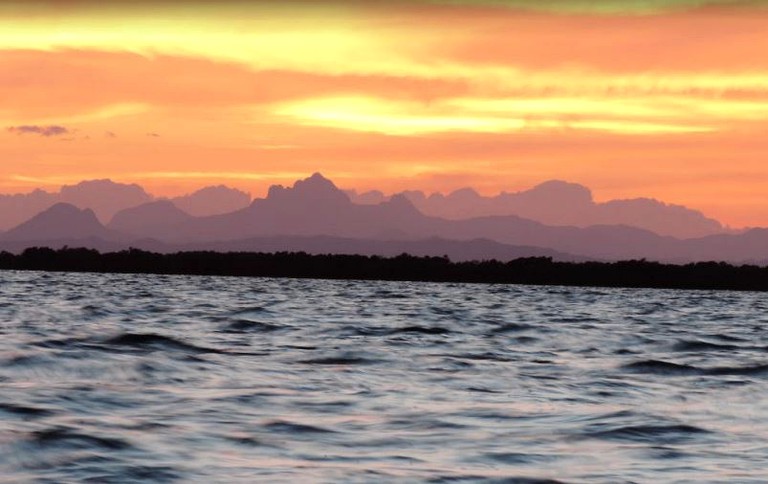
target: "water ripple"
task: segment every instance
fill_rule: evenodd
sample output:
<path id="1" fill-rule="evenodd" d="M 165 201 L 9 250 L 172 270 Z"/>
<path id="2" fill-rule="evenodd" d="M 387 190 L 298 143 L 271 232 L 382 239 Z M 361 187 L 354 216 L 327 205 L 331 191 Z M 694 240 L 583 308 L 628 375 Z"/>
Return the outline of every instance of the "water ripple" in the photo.
<path id="1" fill-rule="evenodd" d="M 756 293 L 542 287 L 489 285 L 91 274 L 1 273 L 0 289 L 0 481 L 7 482 L 483 482 L 495 483 L 764 482 L 768 435 L 768 351 L 764 296 Z"/>

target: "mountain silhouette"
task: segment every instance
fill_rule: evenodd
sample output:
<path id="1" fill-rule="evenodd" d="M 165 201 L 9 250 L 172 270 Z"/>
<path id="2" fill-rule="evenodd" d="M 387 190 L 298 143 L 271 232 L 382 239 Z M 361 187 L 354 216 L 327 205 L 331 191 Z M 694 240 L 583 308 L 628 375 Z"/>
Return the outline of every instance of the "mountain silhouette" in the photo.
<path id="1" fill-rule="evenodd" d="M 194 218 L 168 200 L 161 200 L 126 209 L 119 212 L 113 217 L 107 227 L 116 231 L 139 237 L 152 237 L 162 239 L 172 238 L 179 226 Z"/>
<path id="2" fill-rule="evenodd" d="M 297 250 L 348 253 L 353 249 L 361 253 L 391 255 L 390 250 L 413 250 L 418 255 L 444 255 L 438 252 L 444 250 L 462 258 L 471 255 L 479 259 L 518 256 L 549 256 L 608 260 L 639 259 L 678 262 L 697 260 L 752 261 L 768 259 L 768 229 L 755 229 L 739 234 L 718 234 L 689 239 L 661 236 L 648 230 L 627 225 L 595 225 L 584 227 L 545 224 L 515 215 L 482 216 L 455 220 L 426 215 L 419 211 L 408 194 L 395 195 L 378 204 L 356 204 L 330 180 L 317 173 L 288 187 L 272 186 L 266 197 L 253 200 L 247 207 L 225 214 L 197 217 L 189 215 L 167 200 L 126 209 L 115 215 L 108 229 L 102 226 L 91 211 L 82 211 L 70 206 L 56 206 L 3 235 L 0 241 L 85 239 L 101 238 L 156 250 L 187 248 L 197 250 Z M 591 194 L 579 185 L 551 182 L 523 195 L 529 200 L 547 200 L 555 194 L 568 193 L 563 212 L 591 201 Z M 481 197 L 471 190 L 464 190 L 451 195 L 454 199 L 469 200 Z"/>
<path id="3" fill-rule="evenodd" d="M 74 185 L 62 187 L 59 196 L 59 202 L 68 203 L 80 208 L 88 208 L 94 211 L 99 220 L 104 223 L 110 220 L 114 214 L 123 209 L 140 205 L 154 199 L 143 188 L 135 184 L 129 184 L 117 183 L 107 179 L 84 181 Z"/>
<path id="4" fill-rule="evenodd" d="M 664 238 L 645 230 L 622 226 L 600 226 L 585 228 L 547 226 L 538 222 L 515 216 L 482 217 L 460 220 L 451 220 L 423 215 L 405 195 L 397 195 L 378 205 L 356 205 L 329 180 L 317 173 L 306 179 L 297 181 L 292 187 L 272 186 L 266 198 L 254 200 L 250 207 L 227 214 L 205 217 L 173 217 L 159 223 L 135 223 L 131 226 L 114 224 L 110 227 L 144 238 L 154 238 L 170 244 L 211 243 L 262 237 L 287 236 L 322 236 L 374 240 L 421 240 L 433 237 L 461 241 L 482 238 L 509 245 L 538 247 L 586 257 L 609 259 L 627 257 L 661 257 L 675 247 L 675 240 Z"/>
<path id="5" fill-rule="evenodd" d="M 698 244 L 704 246 L 696 253 L 707 259 L 744 260 L 768 251 L 758 247 L 746 254 L 730 248 L 723 255 L 713 248 L 712 242 L 694 239 L 689 243 L 667 236 L 660 236 L 648 230 L 624 225 L 598 225 L 581 228 L 572 226 L 551 226 L 513 215 L 480 217 L 460 220 L 451 220 L 422 214 L 405 195 L 394 196 L 385 202 L 374 205 L 353 204 L 348 196 L 320 174 L 315 174 L 308 179 L 298 181 L 291 187 L 274 186 L 265 199 L 257 199 L 246 209 L 219 216 L 193 219 L 179 227 L 176 239 L 171 241 L 213 242 L 272 236 L 329 236 L 347 238 L 387 240 L 421 240 L 432 237 L 461 241 L 482 238 L 509 245 L 539 247 L 584 257 L 611 260 L 637 258 L 671 261 L 690 260 L 690 248 Z M 557 184 L 547 184 L 543 188 L 525 196 L 545 198 L 546 191 L 558 188 Z M 589 201 L 589 195 L 577 186 L 571 188 L 571 197 Z M 465 192 L 456 196 L 472 197 L 471 193 Z"/>
<path id="6" fill-rule="evenodd" d="M 64 185 L 58 193 L 44 191 L 39 189 L 27 194 L 0 195 L 0 230 L 6 230 L 16 226 L 58 203 L 67 203 L 82 208 L 91 208 L 103 224 L 109 222 L 117 212 L 157 200 L 158 198 L 148 193 L 140 185 L 118 183 L 106 179 L 84 181 L 74 185 Z M 223 186 L 204 188 L 193 193 L 172 199 L 175 205 L 190 214 L 201 216 L 231 212 L 249 205 L 252 197 L 244 192 Z"/>
<path id="7" fill-rule="evenodd" d="M 174 237 L 165 240 L 176 243 L 183 242 L 218 241 L 277 235 L 322 235 L 359 238 L 392 239 L 411 233 L 424 217 L 411 203 L 404 199 L 396 198 L 379 205 L 363 205 L 353 204 L 346 195 L 329 180 L 318 173 L 304 180 L 298 180 L 291 188 L 277 185 L 270 188 L 266 198 L 254 200 L 249 207 L 227 214 L 195 218 L 179 227 Z"/>
<path id="8" fill-rule="evenodd" d="M 2 235 L 2 240 L 9 241 L 48 241 L 66 239 L 75 239 L 98 238 L 106 240 L 117 238 L 119 235 L 107 229 L 101 224 L 92 210 L 88 209 L 81 209 L 70 204 L 58 203 L 11 230 Z"/>
<path id="9" fill-rule="evenodd" d="M 673 205 L 647 198 L 616 200 L 600 203 L 594 201 L 591 191 L 583 185 L 556 180 L 550 180 L 523 191 L 515 193 L 502 193 L 494 197 L 484 197 L 471 188 L 460 189 L 445 195 L 437 193 L 428 196 L 419 191 L 401 192 L 424 214 L 455 220 L 489 216 L 515 215 L 550 225 L 562 225 L 584 227 L 595 225 L 628 225 L 679 238 L 693 238 L 725 232 L 725 228 L 716 220 L 705 217 L 701 212 L 677 205 Z M 348 191 L 354 203 L 375 204 L 388 199 L 379 191 L 357 194 L 353 191 Z"/>
<path id="10" fill-rule="evenodd" d="M 484 197 L 471 188 L 457 190 L 447 195 L 435 194 L 427 196 L 421 191 L 407 191 L 391 196 L 375 191 L 358 194 L 352 190 L 339 193 L 335 186 L 318 173 L 296 186 L 288 187 L 276 186 L 271 188 L 267 199 L 280 203 L 288 210 L 291 198 L 312 198 L 318 203 L 345 203 L 343 195 L 355 204 L 378 205 L 400 195 L 411 201 L 417 210 L 427 215 L 454 220 L 491 216 L 514 215 L 547 224 L 586 227 L 593 225 L 628 225 L 679 238 L 694 238 L 712 234 L 729 232 L 720 223 L 694 210 L 646 198 L 626 200 L 613 200 L 601 203 L 594 202 L 590 190 L 582 185 L 554 180 L 542 183 L 528 190 L 515 193 L 503 193 L 494 197 Z M 0 231 L 12 228 L 57 203 L 62 202 L 93 210 L 102 223 L 108 223 L 117 212 L 162 199 L 148 193 L 139 185 L 118 183 L 110 180 L 89 180 L 74 185 L 64 186 L 58 194 L 40 190 L 18 195 L 0 195 Z M 184 212 L 197 217 L 224 215 L 248 208 L 252 202 L 250 194 L 222 185 L 202 188 L 190 194 L 168 199 Z M 327 198 L 321 201 L 323 190 Z"/>
<path id="11" fill-rule="evenodd" d="M 206 187 L 187 195 L 176 197 L 171 199 L 174 205 L 188 214 L 195 216 L 205 216 L 222 214 L 232 212 L 247 207 L 251 202 L 251 197 L 248 193 L 222 185 L 216 186 Z"/>
<path id="12" fill-rule="evenodd" d="M 0 195 L 0 230 L 6 230 L 16 226 L 28 220 L 32 217 L 58 202 L 58 195 L 50 193 L 36 188 L 33 192 L 26 194 Z"/>

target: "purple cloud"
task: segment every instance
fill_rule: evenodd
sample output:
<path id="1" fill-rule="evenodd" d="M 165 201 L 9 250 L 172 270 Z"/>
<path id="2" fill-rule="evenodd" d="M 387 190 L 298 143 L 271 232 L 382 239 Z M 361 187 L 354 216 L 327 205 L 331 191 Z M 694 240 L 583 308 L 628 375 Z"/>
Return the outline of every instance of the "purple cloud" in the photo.
<path id="1" fill-rule="evenodd" d="M 45 137 L 58 136 L 69 134 L 70 130 L 63 126 L 53 125 L 46 126 L 30 125 L 22 125 L 20 126 L 12 126 L 7 128 L 7 131 L 21 135 L 22 134 L 37 134 Z"/>

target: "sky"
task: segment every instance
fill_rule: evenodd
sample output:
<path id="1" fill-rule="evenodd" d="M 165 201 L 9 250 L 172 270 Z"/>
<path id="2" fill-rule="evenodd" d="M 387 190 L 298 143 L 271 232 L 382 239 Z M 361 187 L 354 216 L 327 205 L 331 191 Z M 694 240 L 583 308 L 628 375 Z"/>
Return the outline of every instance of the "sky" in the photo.
<path id="1" fill-rule="evenodd" d="M 0 2 L 0 193 L 18 193 L 99 178 L 138 183 L 157 195 L 178 195 L 203 186 L 223 183 L 261 196 L 271 184 L 289 184 L 318 170 L 344 188 L 393 192 L 409 189 L 446 192 L 470 185 L 485 195 L 524 189 L 553 178 L 590 186 L 597 200 L 648 197 L 696 208 L 732 227 L 768 226 L 768 2 L 687 0 L 476 0 L 220 2 L 124 2 L 105 6 L 91 1 Z"/>

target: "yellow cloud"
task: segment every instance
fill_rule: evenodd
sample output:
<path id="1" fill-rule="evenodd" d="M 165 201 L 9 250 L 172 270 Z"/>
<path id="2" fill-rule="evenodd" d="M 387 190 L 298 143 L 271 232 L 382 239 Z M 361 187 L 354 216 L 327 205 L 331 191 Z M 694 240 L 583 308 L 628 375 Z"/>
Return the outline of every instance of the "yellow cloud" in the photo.
<path id="1" fill-rule="evenodd" d="M 474 132 L 501 132 L 524 127 L 525 121 L 521 119 L 507 119 L 488 117 L 476 117 L 440 112 L 440 110 L 409 103 L 386 101 L 362 97 L 328 98 L 286 103 L 277 107 L 274 112 L 279 116 L 290 117 L 296 123 L 322 126 L 356 131 L 377 132 L 392 135 L 414 135 L 441 132 L 457 131 Z"/>
<path id="2" fill-rule="evenodd" d="M 363 97 L 337 97 L 306 100 L 280 104 L 275 107 L 274 114 L 290 118 L 294 123 L 355 131 L 376 132 L 389 135 L 412 136 L 434 133 L 457 132 L 496 133 L 513 132 L 523 130 L 555 130 L 570 129 L 593 130 L 627 134 L 644 134 L 706 132 L 716 130 L 713 126 L 699 124 L 694 120 L 673 122 L 654 119 L 650 115 L 662 116 L 669 113 L 658 107 L 637 104 L 633 109 L 623 109 L 619 106 L 606 106 L 595 100 L 574 99 L 488 100 L 459 99 L 427 104 L 400 102 Z M 641 115 L 649 118 L 636 119 Z"/>

